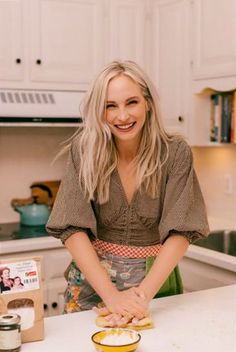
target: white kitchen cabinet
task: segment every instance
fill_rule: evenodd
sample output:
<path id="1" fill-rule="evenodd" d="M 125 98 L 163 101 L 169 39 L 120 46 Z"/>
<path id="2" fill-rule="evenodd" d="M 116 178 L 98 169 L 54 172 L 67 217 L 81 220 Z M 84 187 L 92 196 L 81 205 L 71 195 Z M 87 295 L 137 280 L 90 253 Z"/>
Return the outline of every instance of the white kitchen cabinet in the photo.
<path id="1" fill-rule="evenodd" d="M 22 81 L 24 77 L 24 69 L 23 65 L 24 61 L 23 28 L 23 4 L 22 0 L 0 0 L 0 80 L 9 80 Z"/>
<path id="2" fill-rule="evenodd" d="M 30 77 L 32 81 L 39 82 L 78 83 L 81 85 L 87 85 L 104 62 L 104 26 L 103 22 L 104 16 L 104 4 L 103 0 L 38 0 L 34 0 L 31 5 L 31 27 L 30 44 L 31 48 L 30 63 Z"/>
<path id="3" fill-rule="evenodd" d="M 236 24 L 235 20 L 236 16 L 236 0 L 193 0 L 193 24 L 194 28 L 193 37 L 193 74 L 195 79 L 218 78 L 224 76 L 236 76 Z"/>
<path id="4" fill-rule="evenodd" d="M 143 66 L 145 65 L 146 45 L 145 46 L 147 33 L 146 20 L 147 8 L 146 1 L 140 0 L 108 0 L 107 17 L 107 44 L 108 42 L 107 51 L 107 62 L 117 59 L 126 60 L 133 60 Z"/>
<path id="5" fill-rule="evenodd" d="M 190 4 L 188 0 L 153 0 L 150 2 L 151 18 L 151 50 L 150 54 L 151 60 L 151 75 L 158 89 L 162 116 L 165 128 L 170 132 L 177 132 L 188 137 L 188 125 L 190 117 L 190 109 L 189 105 L 191 100 L 190 82 L 190 51 L 189 47 L 190 39 Z"/>
<path id="6" fill-rule="evenodd" d="M 8 88 L 49 89 L 87 89 L 90 82 L 105 62 L 117 59 L 132 59 L 144 66 L 146 51 L 146 1 L 140 0 L 116 0 L 112 1 L 102 0 L 36 0 L 32 1 L 24 0 L 0 0 L 0 30 L 0 46 L 1 50 L 0 61 L 0 81 L 4 80 L 3 86 Z"/>
<path id="7" fill-rule="evenodd" d="M 93 0 L 36 0 L 32 1 L 24 0 L 0 0 L 0 47 L 1 51 L 0 58 L 0 79 L 5 81 L 1 85 L 8 88 L 77 89 L 86 89 L 93 76 L 104 63 L 105 48 L 104 43 L 104 0 L 97 1 Z"/>
<path id="8" fill-rule="evenodd" d="M 62 247 L 62 248 L 53 249 L 41 251 L 40 255 L 43 256 L 44 283 L 46 290 L 46 297 L 45 302 L 46 306 L 44 306 L 46 316 L 51 316 L 55 315 L 62 314 L 64 306 L 64 292 L 67 284 L 64 277 L 64 273 L 71 260 L 71 256 L 68 251 L 68 250 Z"/>
<path id="9" fill-rule="evenodd" d="M 66 283 L 64 278 L 60 278 L 58 279 L 54 279 L 50 282 L 48 282 L 47 287 L 47 307 L 45 311 L 45 315 L 47 316 L 51 316 L 58 315 L 62 314 L 64 309 L 64 294 L 66 287 Z"/>
<path id="10" fill-rule="evenodd" d="M 236 43 L 235 39 L 236 33 L 236 26 L 235 22 L 236 12 L 236 4 L 235 0 L 194 0 L 192 3 L 192 35 L 192 49 L 193 61 L 192 70 L 193 82 L 192 86 L 193 100 L 193 117 L 191 121 L 190 136 L 191 144 L 195 146 L 212 146 L 216 145 L 220 146 L 220 143 L 210 142 L 211 116 L 212 111 L 211 98 L 211 94 L 236 90 Z"/>

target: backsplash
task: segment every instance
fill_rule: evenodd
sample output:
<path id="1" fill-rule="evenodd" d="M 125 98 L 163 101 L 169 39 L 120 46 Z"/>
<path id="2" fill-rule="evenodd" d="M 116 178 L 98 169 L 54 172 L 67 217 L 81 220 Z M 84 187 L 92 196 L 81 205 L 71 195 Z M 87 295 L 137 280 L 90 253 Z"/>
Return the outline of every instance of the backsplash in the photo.
<path id="1" fill-rule="evenodd" d="M 60 179 L 63 174 L 66 161 L 66 156 L 60 157 L 56 162 L 52 164 L 53 159 L 61 147 L 61 143 L 71 136 L 74 132 L 75 128 L 69 127 L 65 128 L 61 127 L 31 127 L 0 127 L 0 223 L 19 221 L 19 214 L 12 209 L 10 203 L 12 198 L 26 198 L 30 196 L 30 186 L 32 182 L 37 181 Z M 206 204 L 209 218 L 215 220 L 214 224 L 218 221 L 219 225 L 213 225 L 219 227 L 236 228 L 236 146 L 213 147 L 203 147 L 193 148 L 195 168 L 200 182 Z M 228 174 L 232 180 L 232 194 L 225 193 L 227 190 L 226 180 Z"/>
<path id="2" fill-rule="evenodd" d="M 195 167 L 205 200 L 211 229 L 220 228 L 236 229 L 236 145 L 224 145 L 226 146 L 204 147 L 193 148 L 193 151 Z"/>
<path id="3" fill-rule="evenodd" d="M 66 156 L 60 157 L 56 162 L 52 164 L 53 159 L 61 147 L 61 143 L 68 138 L 74 133 L 75 128 L 51 127 L 0 127 L 0 223 L 19 221 L 19 214 L 13 210 L 10 204 L 12 198 L 28 198 L 31 194 L 30 185 L 35 181 L 61 179 L 66 161 Z"/>

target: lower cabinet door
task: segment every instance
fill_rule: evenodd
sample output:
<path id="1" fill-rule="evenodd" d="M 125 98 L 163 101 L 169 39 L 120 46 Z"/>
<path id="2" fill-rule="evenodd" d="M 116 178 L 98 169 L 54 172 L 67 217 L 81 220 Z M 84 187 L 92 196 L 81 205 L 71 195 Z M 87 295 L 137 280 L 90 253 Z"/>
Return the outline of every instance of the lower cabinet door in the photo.
<path id="1" fill-rule="evenodd" d="M 44 313 L 44 317 L 48 317 L 49 315 L 49 310 L 48 295 L 48 290 L 46 285 L 44 281 L 43 284 L 43 305 Z"/>
<path id="2" fill-rule="evenodd" d="M 45 316 L 52 316 L 59 315 L 63 313 L 64 305 L 64 294 L 66 287 L 67 284 L 64 278 L 57 278 L 59 279 L 54 279 L 47 283 L 47 308 L 45 311 Z"/>

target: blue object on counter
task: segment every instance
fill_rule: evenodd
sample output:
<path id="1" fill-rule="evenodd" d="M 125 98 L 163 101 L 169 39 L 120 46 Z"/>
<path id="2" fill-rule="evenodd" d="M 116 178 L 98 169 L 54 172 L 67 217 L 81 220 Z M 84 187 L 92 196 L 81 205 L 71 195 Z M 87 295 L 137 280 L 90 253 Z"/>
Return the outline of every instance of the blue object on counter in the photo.
<path id="1" fill-rule="evenodd" d="M 50 202 L 47 204 L 39 204 L 38 200 L 38 196 L 33 196 L 32 199 L 32 203 L 30 204 L 18 205 L 14 203 L 12 205 L 15 211 L 17 211 L 20 215 L 20 224 L 26 226 L 41 226 L 46 225 L 47 222 L 50 214 L 52 201 L 51 203 L 52 196 L 52 192 L 49 187 L 43 184 L 39 183 L 36 183 L 31 186 L 31 190 L 33 188 L 39 188 L 45 191 L 47 191 Z"/>
<path id="2" fill-rule="evenodd" d="M 47 223 L 50 213 L 50 209 L 48 205 L 44 204 L 38 204 L 35 202 L 32 204 L 16 207 L 15 206 L 15 211 L 17 211 L 20 215 L 20 222 L 22 225 L 31 226 L 39 226 L 44 225 Z"/>

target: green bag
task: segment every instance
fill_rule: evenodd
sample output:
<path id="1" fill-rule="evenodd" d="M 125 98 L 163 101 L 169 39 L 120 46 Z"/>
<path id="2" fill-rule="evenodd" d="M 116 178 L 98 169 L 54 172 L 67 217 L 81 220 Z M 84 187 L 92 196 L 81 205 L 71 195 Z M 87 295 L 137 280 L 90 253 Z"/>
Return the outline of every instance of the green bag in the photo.
<path id="1" fill-rule="evenodd" d="M 160 289 L 157 293 L 154 298 L 157 298 L 169 296 L 183 293 L 183 285 L 180 273 L 178 266 L 176 266 L 169 276 Z M 155 260 L 155 257 L 148 257 L 146 260 L 146 274 L 148 273 Z"/>

